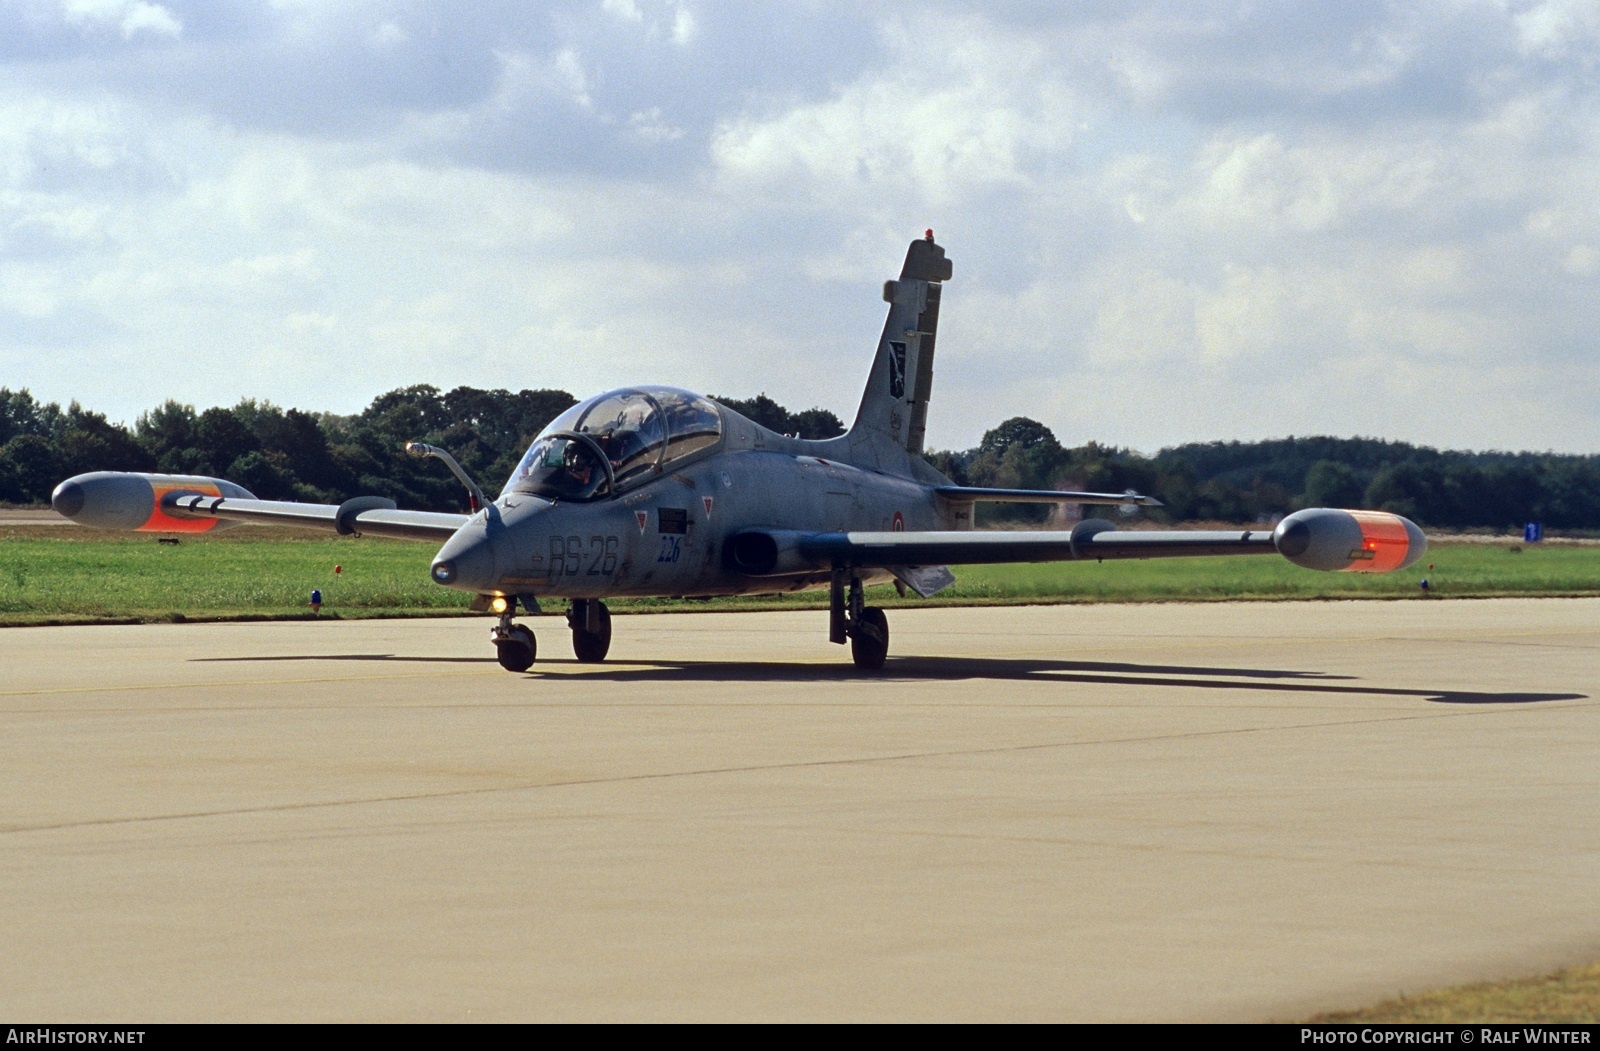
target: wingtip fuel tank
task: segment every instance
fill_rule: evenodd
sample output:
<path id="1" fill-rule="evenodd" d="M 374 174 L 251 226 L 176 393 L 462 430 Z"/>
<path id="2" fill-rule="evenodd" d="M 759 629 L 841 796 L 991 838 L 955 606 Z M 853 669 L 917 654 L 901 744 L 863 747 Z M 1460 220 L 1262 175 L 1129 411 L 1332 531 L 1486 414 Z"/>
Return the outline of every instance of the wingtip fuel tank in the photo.
<path id="1" fill-rule="evenodd" d="M 1426 540 L 1419 526 L 1404 517 L 1387 512 L 1325 508 L 1308 508 L 1285 517 L 1274 530 L 1273 539 L 1277 550 L 1291 562 L 1304 568 L 1328 571 L 1366 572 L 1387 572 L 1406 568 L 1418 561 L 1426 552 Z"/>
<path id="2" fill-rule="evenodd" d="M 254 500 L 254 494 L 234 483 L 212 477 L 112 472 L 92 472 L 74 476 L 57 486 L 52 496 L 52 506 L 59 514 L 78 524 L 105 529 L 162 532 L 204 532 L 234 524 L 223 520 L 176 517 L 167 513 L 163 502 L 170 496 L 196 495 Z"/>

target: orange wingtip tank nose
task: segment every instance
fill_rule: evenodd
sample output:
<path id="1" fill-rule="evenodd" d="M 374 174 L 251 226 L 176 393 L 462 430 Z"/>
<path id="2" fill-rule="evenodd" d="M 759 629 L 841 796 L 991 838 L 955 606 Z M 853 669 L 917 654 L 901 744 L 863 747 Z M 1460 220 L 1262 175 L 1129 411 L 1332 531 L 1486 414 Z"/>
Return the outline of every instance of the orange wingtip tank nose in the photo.
<path id="1" fill-rule="evenodd" d="M 150 516 L 143 524 L 137 527 L 137 531 L 180 532 L 185 533 L 203 533 L 215 528 L 221 520 L 214 518 L 199 519 L 191 518 L 178 518 L 168 514 L 162 509 L 162 500 L 169 493 L 176 491 L 187 493 L 203 493 L 210 496 L 223 496 L 218 486 L 211 484 L 188 482 L 181 484 L 162 484 L 153 477 L 151 483 L 153 498 Z"/>
<path id="2" fill-rule="evenodd" d="M 1404 568 L 1416 562 L 1426 552 L 1426 541 L 1420 529 L 1406 518 L 1385 512 L 1320 508 L 1312 508 L 1296 512 L 1282 520 L 1274 533 L 1274 541 L 1280 553 L 1296 564 L 1308 568 L 1330 571 L 1365 572 L 1387 572 Z"/>
<path id="3" fill-rule="evenodd" d="M 1405 566 L 1412 544 L 1406 528 L 1407 521 L 1390 513 L 1367 511 L 1349 511 L 1361 529 L 1361 546 L 1351 552 L 1351 563 L 1346 570 L 1352 572 L 1388 572 Z"/>

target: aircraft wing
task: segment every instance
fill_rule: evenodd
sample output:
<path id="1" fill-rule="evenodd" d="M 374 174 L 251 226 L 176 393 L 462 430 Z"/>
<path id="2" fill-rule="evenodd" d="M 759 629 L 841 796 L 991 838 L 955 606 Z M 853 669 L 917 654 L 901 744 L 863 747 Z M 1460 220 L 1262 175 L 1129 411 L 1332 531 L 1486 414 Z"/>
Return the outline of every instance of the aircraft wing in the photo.
<path id="1" fill-rule="evenodd" d="M 444 541 L 470 519 L 469 515 L 399 510 L 393 500 L 374 496 L 357 497 L 338 505 L 261 500 L 236 484 L 217 478 L 113 472 L 95 472 L 76 476 L 58 486 L 51 501 L 58 512 L 79 524 L 108 529 L 195 533 L 242 523 L 324 528 L 346 535 L 357 534 Z"/>
<path id="2" fill-rule="evenodd" d="M 1117 493 L 989 488 L 960 486 L 939 486 L 933 490 L 938 496 L 956 502 L 1043 503 L 1074 503 L 1156 507 L 1164 506 L 1160 500 L 1129 490 L 1123 493 Z"/>
<path id="3" fill-rule="evenodd" d="M 1122 531 L 1109 521 L 1093 519 L 1080 522 L 1070 531 L 801 532 L 780 530 L 750 530 L 731 536 L 724 554 L 729 568 L 753 576 L 778 576 L 862 568 L 889 569 L 987 563 L 1187 557 L 1278 553 L 1303 568 L 1331 571 L 1386 572 L 1412 566 L 1426 551 L 1426 538 L 1415 524 L 1400 516 L 1376 511 L 1310 508 L 1288 515 L 1273 529 L 1244 529 L 1220 531 Z"/>
<path id="4" fill-rule="evenodd" d="M 470 515 L 401 510 L 392 501 L 375 497 L 356 498 L 341 505 L 330 505 L 248 499 L 219 496 L 173 494 L 162 501 L 162 508 L 168 515 L 201 520 L 212 518 L 230 522 L 326 528 L 344 534 L 376 535 L 394 538 L 444 541 L 469 520 Z"/>
<path id="5" fill-rule="evenodd" d="M 850 532 L 813 535 L 799 545 L 802 553 L 832 564 L 857 568 L 1078 560 L 1131 559 L 1277 553 L 1272 530 L 1206 531 L 1118 531 L 1108 522 L 1092 520 L 1071 531 L 1006 532 Z"/>

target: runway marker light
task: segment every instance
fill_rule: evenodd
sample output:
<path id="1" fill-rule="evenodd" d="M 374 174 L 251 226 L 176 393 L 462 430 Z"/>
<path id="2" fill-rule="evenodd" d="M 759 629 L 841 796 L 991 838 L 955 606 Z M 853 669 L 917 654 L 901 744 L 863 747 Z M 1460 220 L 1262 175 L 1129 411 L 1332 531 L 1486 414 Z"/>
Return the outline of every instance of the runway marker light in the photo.
<path id="1" fill-rule="evenodd" d="M 322 595 L 321 591 L 317 589 L 313 589 L 310 598 L 310 605 L 314 613 L 320 613 L 320 609 L 322 604 Z"/>

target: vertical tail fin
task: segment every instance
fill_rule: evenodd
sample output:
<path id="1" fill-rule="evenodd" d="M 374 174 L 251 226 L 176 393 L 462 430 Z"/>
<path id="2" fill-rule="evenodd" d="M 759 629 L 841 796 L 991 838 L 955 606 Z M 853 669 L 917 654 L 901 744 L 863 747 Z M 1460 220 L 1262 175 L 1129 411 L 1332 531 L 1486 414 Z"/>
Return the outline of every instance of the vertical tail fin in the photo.
<path id="1" fill-rule="evenodd" d="M 928 403 L 930 398 L 941 283 L 950 278 L 953 267 L 929 230 L 925 238 L 911 242 L 899 280 L 884 283 L 884 299 L 891 305 L 859 410 L 848 436 L 854 444 L 887 442 L 916 456 L 922 453 Z"/>

